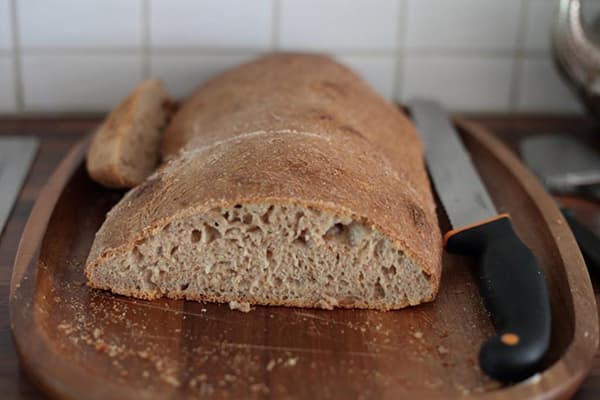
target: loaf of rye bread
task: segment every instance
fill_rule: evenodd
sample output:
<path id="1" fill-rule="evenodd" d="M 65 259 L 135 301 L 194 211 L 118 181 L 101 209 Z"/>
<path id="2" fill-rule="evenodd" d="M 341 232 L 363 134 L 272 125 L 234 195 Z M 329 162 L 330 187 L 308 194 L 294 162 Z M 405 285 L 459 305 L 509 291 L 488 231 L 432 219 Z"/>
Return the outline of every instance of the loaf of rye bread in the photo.
<path id="1" fill-rule="evenodd" d="M 155 173 L 125 195 L 109 213 L 96 236 L 85 268 L 89 286 L 144 299 L 164 297 L 208 301 L 327 308 L 339 307 L 390 310 L 433 300 L 438 290 L 441 271 L 441 241 L 432 194 L 423 160 L 422 147 L 410 122 L 397 107 L 380 97 L 349 69 L 322 55 L 271 54 L 228 71 L 202 85 L 174 116 L 163 135 L 161 149 L 163 163 Z"/>

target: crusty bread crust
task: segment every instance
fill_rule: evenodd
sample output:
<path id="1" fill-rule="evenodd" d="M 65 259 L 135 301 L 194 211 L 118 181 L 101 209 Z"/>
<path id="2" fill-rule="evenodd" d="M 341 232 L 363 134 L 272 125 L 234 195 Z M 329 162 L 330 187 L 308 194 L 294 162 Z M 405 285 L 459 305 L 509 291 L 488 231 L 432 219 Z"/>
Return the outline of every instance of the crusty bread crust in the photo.
<path id="1" fill-rule="evenodd" d="M 410 122 L 397 108 L 380 97 L 348 69 L 323 56 L 287 54 L 267 56 L 224 73 L 201 87 L 174 117 L 163 138 L 162 155 L 170 160 L 142 184 L 129 192 L 109 213 L 93 244 L 86 267 L 87 283 L 94 287 L 93 272 L 98 265 L 132 250 L 136 244 L 156 234 L 171 221 L 218 208 L 232 207 L 236 204 L 293 204 L 331 212 L 358 221 L 381 232 L 418 264 L 433 287 L 432 295 L 421 301 L 432 300 L 439 286 L 441 270 L 441 240 L 433 198 L 423 161 L 421 145 Z M 308 305 L 300 299 L 283 299 L 269 304 L 292 305 Z M 400 305 L 364 304 L 368 308 L 389 309 Z M 253 301 L 233 295 L 217 301 Z M 126 294 L 142 298 L 154 296 L 133 290 Z M 188 299 L 203 299 L 201 295 L 187 294 Z"/>
<path id="2" fill-rule="evenodd" d="M 111 188 L 131 188 L 141 183 L 149 175 L 153 172 L 159 161 L 159 154 L 160 134 L 165 125 L 169 113 L 166 91 L 161 81 L 157 79 L 148 79 L 139 84 L 118 107 L 113 110 L 95 133 L 88 152 L 86 165 L 89 174 L 96 182 Z"/>

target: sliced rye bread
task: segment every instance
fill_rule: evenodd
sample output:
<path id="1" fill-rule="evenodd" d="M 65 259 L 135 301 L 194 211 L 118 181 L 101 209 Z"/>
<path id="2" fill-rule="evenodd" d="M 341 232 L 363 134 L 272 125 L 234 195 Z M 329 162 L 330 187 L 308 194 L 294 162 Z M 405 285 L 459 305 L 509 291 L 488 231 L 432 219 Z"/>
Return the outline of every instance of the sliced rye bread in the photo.
<path id="1" fill-rule="evenodd" d="M 111 188 L 129 188 L 139 185 L 152 173 L 159 163 L 159 150 L 161 133 L 167 122 L 170 111 L 170 107 L 165 89 L 161 81 L 157 79 L 148 79 L 139 84 L 119 106 L 110 113 L 104 122 L 95 133 L 90 147 L 88 151 L 86 164 L 88 172 L 94 181 Z"/>
<path id="2" fill-rule="evenodd" d="M 441 242 L 434 202 L 424 166 L 421 145 L 409 120 L 393 105 L 381 98 L 351 71 L 328 58 L 314 55 L 279 54 L 266 56 L 225 73 L 203 85 L 181 108 L 164 134 L 162 148 L 163 156 L 170 160 L 142 184 L 129 192 L 108 214 L 94 241 L 85 270 L 89 286 L 146 299 L 163 297 L 321 308 L 350 307 L 390 310 L 435 299 L 441 275 Z"/>

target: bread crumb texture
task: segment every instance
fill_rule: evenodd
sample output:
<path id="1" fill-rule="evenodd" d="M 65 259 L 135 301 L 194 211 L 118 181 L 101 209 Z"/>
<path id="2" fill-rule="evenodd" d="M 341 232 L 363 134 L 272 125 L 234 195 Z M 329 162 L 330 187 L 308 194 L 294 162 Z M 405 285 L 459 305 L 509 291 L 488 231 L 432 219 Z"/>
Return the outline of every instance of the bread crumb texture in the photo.
<path id="1" fill-rule="evenodd" d="M 307 306 L 328 309 L 336 307 L 381 308 L 398 308 L 418 303 L 424 298 L 432 298 L 434 286 L 428 277 L 415 262 L 400 250 L 382 233 L 348 217 L 341 217 L 331 213 L 294 205 L 237 205 L 231 208 L 214 210 L 198 215 L 172 221 L 144 240 L 137 241 L 133 248 L 121 255 L 104 260 L 90 270 L 89 280 L 94 286 L 109 289 L 116 293 L 148 298 L 169 297 L 228 302 L 231 309 L 246 312 L 250 311 L 250 304 L 273 304 Z"/>

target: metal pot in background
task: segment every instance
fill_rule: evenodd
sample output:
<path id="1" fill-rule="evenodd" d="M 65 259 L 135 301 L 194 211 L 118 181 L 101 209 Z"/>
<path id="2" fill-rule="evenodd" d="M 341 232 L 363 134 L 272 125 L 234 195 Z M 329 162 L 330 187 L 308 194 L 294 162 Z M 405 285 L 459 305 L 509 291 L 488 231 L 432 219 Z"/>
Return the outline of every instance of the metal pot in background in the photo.
<path id="1" fill-rule="evenodd" d="M 600 1 L 586 2 L 579 0 L 560 0 L 558 14 L 552 33 L 552 42 L 555 58 L 560 70 L 564 76 L 572 85 L 587 108 L 596 118 L 600 118 Z M 544 143 L 557 147 L 557 152 L 554 157 L 549 156 L 547 149 L 540 154 L 546 154 L 550 162 L 555 164 L 556 170 L 554 175 L 563 177 L 563 183 L 568 183 L 569 191 L 595 198 L 600 200 L 600 170 L 597 153 L 591 149 L 587 149 L 582 146 L 566 146 L 555 138 Z M 567 157 L 566 152 L 570 148 L 571 155 Z M 590 153 L 586 156 L 584 149 Z M 551 171 L 543 171 L 547 174 Z"/>
<path id="2" fill-rule="evenodd" d="M 552 42 L 555 58 L 562 73 L 575 88 L 580 98 L 591 113 L 600 118 L 600 43 L 598 30 L 593 28 L 598 25 L 598 19 L 587 26 L 584 21 L 582 0 L 560 0 L 558 14 L 552 34 Z"/>

